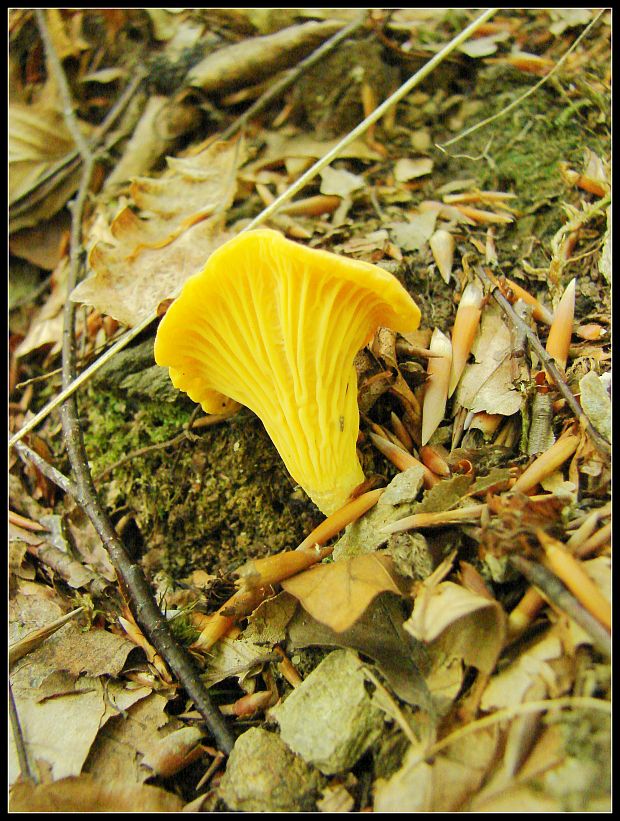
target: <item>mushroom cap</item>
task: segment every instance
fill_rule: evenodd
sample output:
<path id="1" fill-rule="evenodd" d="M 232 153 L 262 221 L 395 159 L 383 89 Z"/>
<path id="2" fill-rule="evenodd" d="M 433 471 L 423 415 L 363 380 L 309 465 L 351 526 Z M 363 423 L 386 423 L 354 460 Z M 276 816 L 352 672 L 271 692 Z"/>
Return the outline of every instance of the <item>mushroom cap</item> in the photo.
<path id="1" fill-rule="evenodd" d="M 168 367 L 173 384 L 201 405 L 208 414 L 229 410 L 232 401 L 245 405 L 259 416 L 293 478 L 326 515 L 341 507 L 364 477 L 356 452 L 359 418 L 354 357 L 381 325 L 403 333 L 416 330 L 421 311 L 397 279 L 375 265 L 298 244 L 267 228 L 239 234 L 212 253 L 203 270 L 187 280 L 181 293 L 161 321 L 155 343 L 155 361 Z"/>

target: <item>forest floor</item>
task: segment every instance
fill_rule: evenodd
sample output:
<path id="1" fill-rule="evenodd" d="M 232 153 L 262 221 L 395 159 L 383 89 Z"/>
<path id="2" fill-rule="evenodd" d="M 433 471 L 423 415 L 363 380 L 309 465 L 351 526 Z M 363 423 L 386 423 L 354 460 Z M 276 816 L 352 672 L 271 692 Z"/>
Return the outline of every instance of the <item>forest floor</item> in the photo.
<path id="1" fill-rule="evenodd" d="M 100 508 L 119 535 L 130 565 L 139 567 L 235 742 L 229 758 L 163 653 L 149 643 L 141 607 L 90 519 L 94 506 L 59 487 L 58 476 L 77 482 L 68 427 L 55 408 L 10 451 L 9 580 L 12 710 L 10 809 L 14 811 L 507 811 L 607 811 L 610 803 L 611 264 L 610 260 L 611 18 L 609 10 L 501 10 L 264 223 L 299 243 L 376 264 L 400 280 L 422 311 L 420 329 L 403 337 L 382 329 L 356 359 L 360 416 L 359 455 L 368 491 L 388 486 L 374 508 L 321 532 L 324 517 L 290 475 L 258 417 L 246 408 L 211 418 L 175 388 L 154 359 L 155 317 L 216 248 L 241 230 L 476 17 L 473 10 L 374 10 L 355 27 L 361 10 L 187 10 L 13 10 L 10 15 L 10 111 L 9 424 L 13 436 L 58 393 L 68 287 L 77 306 L 74 351 L 80 371 L 141 322 L 146 327 L 77 391 L 78 421 Z M 480 324 L 461 380 L 426 448 L 419 439 L 435 328 L 451 337 L 462 291 L 471 282 L 483 291 Z M 248 119 L 248 108 L 346 24 L 351 33 Z M 334 548 L 321 564 L 290 576 L 283 564 L 316 527 L 316 541 Z M 238 587 L 257 596 L 233 616 L 224 608 Z M 275 557 L 270 582 L 246 582 L 267 557 Z M 566 352 L 553 345 L 563 323 Z M 400 531 L 393 522 L 419 516 Z"/>

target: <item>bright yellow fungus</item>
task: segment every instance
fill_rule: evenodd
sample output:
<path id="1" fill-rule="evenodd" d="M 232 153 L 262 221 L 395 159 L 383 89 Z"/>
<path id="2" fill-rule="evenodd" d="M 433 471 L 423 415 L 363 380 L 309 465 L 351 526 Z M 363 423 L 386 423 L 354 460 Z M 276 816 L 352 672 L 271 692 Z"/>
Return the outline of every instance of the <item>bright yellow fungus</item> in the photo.
<path id="1" fill-rule="evenodd" d="M 231 400 L 249 407 L 262 421 L 292 477 L 327 516 L 345 504 L 352 491 L 365 479 L 356 452 L 359 418 L 354 357 L 381 325 L 403 333 L 416 330 L 421 315 L 418 307 L 396 278 L 375 265 L 300 245 L 267 228 L 240 234 L 213 252 L 202 271 L 190 278 L 160 324 L 155 344 L 155 362 L 168 367 L 173 385 L 186 393 L 208 413 L 218 413 L 230 408 Z"/>

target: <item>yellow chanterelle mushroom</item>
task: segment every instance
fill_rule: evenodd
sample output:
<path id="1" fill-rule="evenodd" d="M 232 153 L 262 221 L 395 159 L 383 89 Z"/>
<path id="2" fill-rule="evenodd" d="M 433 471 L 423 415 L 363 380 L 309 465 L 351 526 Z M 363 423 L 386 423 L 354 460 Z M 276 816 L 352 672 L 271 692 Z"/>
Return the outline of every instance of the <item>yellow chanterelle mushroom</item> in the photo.
<path id="1" fill-rule="evenodd" d="M 416 329 L 421 315 L 418 307 L 396 278 L 375 265 L 303 246 L 267 228 L 241 234 L 212 253 L 202 271 L 190 278 L 160 324 L 155 344 L 155 362 L 168 368 L 174 386 L 184 391 L 208 413 L 218 413 L 231 407 L 231 400 L 249 407 L 262 421 L 292 477 L 302 487 L 322 512 L 329 514 L 341 507 L 364 477 L 356 452 L 359 418 L 354 358 L 380 325 L 405 333 Z"/>

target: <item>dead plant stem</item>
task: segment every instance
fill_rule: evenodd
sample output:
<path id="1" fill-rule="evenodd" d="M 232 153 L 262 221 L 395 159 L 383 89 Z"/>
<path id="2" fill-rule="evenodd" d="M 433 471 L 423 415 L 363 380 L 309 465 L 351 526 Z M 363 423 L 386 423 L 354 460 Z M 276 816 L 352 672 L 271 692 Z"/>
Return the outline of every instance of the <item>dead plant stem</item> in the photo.
<path id="1" fill-rule="evenodd" d="M 217 743 L 225 753 L 229 753 L 234 743 L 232 735 L 218 710 L 213 704 L 188 653 L 177 643 L 165 618 L 158 607 L 141 567 L 133 562 L 113 527 L 100 501 L 91 475 L 78 414 L 76 397 L 73 393 L 60 408 L 60 412 L 66 447 L 74 475 L 82 506 L 108 552 L 118 575 L 120 587 L 140 628 L 171 669 L 205 720 Z M 94 164 L 93 154 L 85 142 L 76 140 L 81 152 L 83 165 L 80 187 L 72 209 L 70 256 L 67 289 L 69 295 L 77 283 L 81 257 L 81 229 L 84 207 L 88 193 Z M 75 304 L 68 298 L 65 304 L 62 349 L 62 379 L 64 390 L 75 380 L 76 360 L 75 331 Z M 42 11 L 37 10 L 37 18 L 51 69 L 55 74 L 59 87 L 68 89 L 61 64 L 55 52 Z M 65 114 L 69 128 L 73 115 L 71 101 L 65 99 Z"/>
<path id="2" fill-rule="evenodd" d="M 11 682 L 9 680 L 9 713 L 12 733 L 16 748 L 21 774 L 21 776 L 37 785 L 38 781 L 31 767 L 26 747 L 22 729 L 13 693 Z"/>

